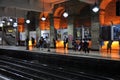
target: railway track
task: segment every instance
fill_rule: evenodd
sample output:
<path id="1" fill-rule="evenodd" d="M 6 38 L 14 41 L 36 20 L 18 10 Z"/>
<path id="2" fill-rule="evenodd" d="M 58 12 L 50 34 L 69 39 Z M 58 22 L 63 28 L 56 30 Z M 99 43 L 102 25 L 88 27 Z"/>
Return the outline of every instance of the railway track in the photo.
<path id="1" fill-rule="evenodd" d="M 30 61 L 24 60 L 19 59 L 6 56 L 0 56 L 0 72 L 2 72 L 2 74 L 12 78 L 16 80 L 16 79 L 19 80 L 114 80 L 114 79 L 106 77 L 93 74 L 91 74 L 80 72 L 73 71 L 64 69 L 65 68 L 56 67 L 52 67 L 46 64 L 35 63 Z"/>

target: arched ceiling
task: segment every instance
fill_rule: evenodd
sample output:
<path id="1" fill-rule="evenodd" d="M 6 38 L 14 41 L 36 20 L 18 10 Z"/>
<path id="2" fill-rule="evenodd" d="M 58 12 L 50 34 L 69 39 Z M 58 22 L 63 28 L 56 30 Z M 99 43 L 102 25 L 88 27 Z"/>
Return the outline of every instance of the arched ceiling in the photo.
<path id="1" fill-rule="evenodd" d="M 14 11 L 11 12 L 12 15 L 12 12 L 15 13 L 15 11 L 16 8 L 18 12 L 22 11 L 23 12 L 26 14 L 27 11 L 33 11 L 42 12 L 43 10 L 43 1 L 44 1 L 44 11 L 47 11 L 48 13 L 52 13 L 52 8 L 53 10 L 54 4 L 56 4 L 61 3 L 65 1 L 69 1 L 69 0 L 0 0 L 0 16 L 2 16 L 6 14 L 7 17 L 7 15 L 10 16 L 9 13 L 10 10 L 14 10 Z M 79 0 L 77 1 L 81 1 L 86 3 L 91 4 L 95 3 L 96 0 Z"/>
<path id="2" fill-rule="evenodd" d="M 32 10 L 40 12 L 44 9 L 42 9 L 43 7 L 43 1 L 44 1 L 44 7 L 46 11 L 49 11 L 52 7 L 54 4 L 63 3 L 61 2 L 67 1 L 69 0 L 12 0 L 13 1 L 9 0 L 0 0 L 0 7 L 7 7 L 11 8 L 9 7 L 14 8 L 18 8 L 26 10 Z M 95 2 L 95 0 L 78 0 L 84 2 L 91 4 Z"/>
<path id="3" fill-rule="evenodd" d="M 104 10 L 106 7 L 112 0 L 103 0 L 100 5 L 100 9 Z"/>

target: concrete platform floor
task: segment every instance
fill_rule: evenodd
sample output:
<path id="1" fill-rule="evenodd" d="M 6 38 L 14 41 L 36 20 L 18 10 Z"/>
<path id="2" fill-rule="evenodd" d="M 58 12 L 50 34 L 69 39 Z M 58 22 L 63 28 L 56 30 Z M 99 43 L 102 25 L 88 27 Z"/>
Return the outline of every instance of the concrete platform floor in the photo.
<path id="1" fill-rule="evenodd" d="M 62 48 L 55 48 L 57 49 L 50 48 L 50 52 L 49 53 L 47 48 L 39 49 L 41 48 L 34 48 L 30 47 L 29 50 L 26 50 L 26 47 L 24 46 L 5 46 L 1 45 L 0 48 L 7 49 L 20 50 L 35 52 L 42 53 L 57 54 L 61 55 L 74 56 L 79 56 L 77 57 L 81 56 L 98 58 L 107 59 L 120 61 L 120 50 L 115 49 L 110 52 L 112 53 L 108 52 L 108 54 L 106 49 L 98 51 L 91 51 L 88 53 L 83 52 L 85 51 L 78 51 L 70 50 Z"/>

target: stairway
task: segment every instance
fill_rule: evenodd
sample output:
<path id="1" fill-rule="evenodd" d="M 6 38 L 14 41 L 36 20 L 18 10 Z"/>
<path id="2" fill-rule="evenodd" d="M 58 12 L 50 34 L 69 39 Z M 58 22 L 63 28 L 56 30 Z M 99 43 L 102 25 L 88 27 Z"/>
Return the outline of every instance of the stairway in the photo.
<path id="1" fill-rule="evenodd" d="M 0 31 L 0 38 L 1 36 L 1 40 L 2 38 L 3 37 L 3 43 L 5 45 L 15 45 L 15 36 L 14 36 L 11 34 L 7 34 L 5 33 L 2 35 L 2 31 Z M 1 42 L 2 45 L 2 39 Z"/>

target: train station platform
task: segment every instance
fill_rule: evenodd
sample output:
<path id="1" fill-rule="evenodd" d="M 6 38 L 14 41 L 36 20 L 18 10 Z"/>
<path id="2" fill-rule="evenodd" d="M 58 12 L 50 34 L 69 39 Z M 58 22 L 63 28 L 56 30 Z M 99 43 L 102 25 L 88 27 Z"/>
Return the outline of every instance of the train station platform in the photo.
<path id="1" fill-rule="evenodd" d="M 57 49 L 50 48 L 50 52 L 49 53 L 47 48 L 41 48 L 43 49 L 38 48 L 34 47 L 36 48 L 29 48 L 29 51 L 28 49 L 27 51 L 25 46 L 0 46 L 0 48 L 4 49 L 17 50 L 25 51 L 34 52 L 40 53 L 55 54 L 61 55 L 74 56 L 78 56 L 76 57 L 82 56 L 91 57 L 103 59 L 114 60 L 120 61 L 120 51 L 118 50 L 112 50 L 110 54 L 110 52 L 107 53 L 107 50 L 95 51 L 91 51 L 88 53 L 86 52 L 85 54 L 85 52 L 81 50 L 82 51 L 76 51 L 69 49 L 71 50 L 62 48 L 55 48 Z"/>
<path id="2" fill-rule="evenodd" d="M 47 48 L 41 48 L 43 49 L 38 48 L 34 47 L 36 48 L 31 48 L 28 50 L 27 51 L 25 46 L 0 46 L 0 48 L 5 49 L 17 50 L 26 51 L 33 52 L 42 53 L 40 52 L 44 53 L 55 54 L 62 55 L 75 56 L 79 57 L 80 56 L 86 56 L 91 57 L 104 59 L 115 60 L 119 61 L 120 59 L 120 54 L 119 50 L 112 50 L 110 54 L 110 52 L 107 53 L 107 50 L 95 51 L 90 51 L 88 54 L 86 51 L 86 53 L 83 51 L 76 51 L 69 49 L 71 50 L 62 48 L 55 48 L 57 49 L 50 48 L 50 53 Z"/>

